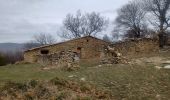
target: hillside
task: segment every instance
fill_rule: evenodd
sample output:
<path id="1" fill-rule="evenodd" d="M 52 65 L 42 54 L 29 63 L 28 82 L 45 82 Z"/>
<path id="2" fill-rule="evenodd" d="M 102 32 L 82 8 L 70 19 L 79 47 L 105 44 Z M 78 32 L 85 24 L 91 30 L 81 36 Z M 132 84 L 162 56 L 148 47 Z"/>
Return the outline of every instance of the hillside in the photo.
<path id="1" fill-rule="evenodd" d="M 35 99 L 42 100 L 48 99 L 53 100 L 169 100 L 170 96 L 170 69 L 165 69 L 162 67 L 170 63 L 170 53 L 168 50 L 167 52 L 163 51 L 161 54 L 157 54 L 150 56 L 132 59 L 129 64 L 98 65 L 95 65 L 95 62 L 91 63 L 80 62 L 80 69 L 72 71 L 67 71 L 63 69 L 47 68 L 50 66 L 42 66 L 38 64 L 21 63 L 19 64 L 9 65 L 0 67 L 0 99 L 5 100 L 19 100 L 17 99 L 23 100 L 27 99 L 31 100 Z"/>
<path id="2" fill-rule="evenodd" d="M 23 50 L 24 44 L 14 43 L 0 43 L 0 51 L 3 52 L 8 52 L 6 51 L 14 52 L 19 50 Z"/>

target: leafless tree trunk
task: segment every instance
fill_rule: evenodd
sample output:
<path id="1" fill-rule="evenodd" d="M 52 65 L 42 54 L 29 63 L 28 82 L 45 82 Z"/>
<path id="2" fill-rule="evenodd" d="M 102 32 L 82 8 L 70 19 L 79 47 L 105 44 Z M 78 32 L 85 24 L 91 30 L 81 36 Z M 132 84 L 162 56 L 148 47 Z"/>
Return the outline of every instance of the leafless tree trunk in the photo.
<path id="1" fill-rule="evenodd" d="M 155 26 L 159 27 L 159 37 L 160 47 L 164 47 L 163 46 L 165 43 L 165 31 L 166 31 L 169 26 L 170 28 L 170 14 L 169 16 L 170 12 L 170 0 L 144 0 L 144 4 L 146 5 L 146 10 L 152 13 L 152 16 L 153 14 L 156 18 L 157 19 L 153 21 L 155 22 L 151 22 L 154 23 Z"/>

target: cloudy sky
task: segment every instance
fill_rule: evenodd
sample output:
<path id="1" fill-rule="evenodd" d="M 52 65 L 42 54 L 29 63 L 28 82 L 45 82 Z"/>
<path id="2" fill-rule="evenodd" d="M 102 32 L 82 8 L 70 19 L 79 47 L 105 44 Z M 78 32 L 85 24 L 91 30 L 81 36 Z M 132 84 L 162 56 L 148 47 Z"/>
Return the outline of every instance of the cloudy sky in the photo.
<path id="1" fill-rule="evenodd" d="M 90 12 L 94 11 L 99 12 L 104 16 L 108 17 L 111 21 L 115 19 L 117 9 L 121 7 L 123 5 L 129 1 L 127 0 L 0 0 L 0 43 L 6 42 L 10 42 L 23 43 L 32 39 L 32 38 L 35 34 L 44 33 L 48 33 L 53 34 L 56 38 L 57 40 L 57 33 L 62 24 L 62 22 L 65 17 L 68 13 L 74 13 L 78 10 L 80 10 L 83 12 Z"/>

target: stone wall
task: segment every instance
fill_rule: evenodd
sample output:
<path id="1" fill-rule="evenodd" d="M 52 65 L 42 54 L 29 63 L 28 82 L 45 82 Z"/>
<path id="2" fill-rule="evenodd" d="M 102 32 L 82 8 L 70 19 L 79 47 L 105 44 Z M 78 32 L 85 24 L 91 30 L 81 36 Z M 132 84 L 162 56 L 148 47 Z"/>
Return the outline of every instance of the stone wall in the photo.
<path id="1" fill-rule="evenodd" d="M 131 40 L 123 41 L 125 42 L 120 42 L 110 45 L 110 47 L 114 48 L 116 52 L 120 53 L 122 56 L 132 58 L 136 56 L 145 55 L 153 53 L 158 53 L 159 49 L 159 47 L 158 40 L 156 39 L 151 39 L 145 38 L 143 39 Z M 112 55 L 111 53 L 110 55 Z"/>
<path id="2" fill-rule="evenodd" d="M 45 66 L 45 67 L 50 65 L 54 67 L 55 65 L 55 68 L 60 68 L 60 67 L 68 69 L 78 68 L 79 64 L 80 57 L 79 59 L 78 54 L 70 50 L 68 51 L 62 51 L 57 53 L 45 55 L 38 55 L 38 57 L 37 62 L 43 66 Z"/>
<path id="3" fill-rule="evenodd" d="M 52 45 L 45 46 L 36 48 L 29 50 L 24 53 L 24 57 L 25 61 L 30 62 L 37 62 L 38 56 L 39 55 L 41 55 L 40 51 L 44 49 L 49 50 L 49 55 L 52 54 L 62 51 L 66 51 L 71 50 L 73 52 L 75 52 L 79 54 L 81 59 L 98 58 L 102 57 L 101 56 L 101 54 L 103 47 L 109 45 L 110 43 L 104 41 L 93 37 L 87 36 L 89 37 L 85 37 L 77 39 L 72 40 L 65 42 L 60 43 Z"/>
<path id="4" fill-rule="evenodd" d="M 30 62 L 38 62 L 44 65 L 57 65 L 68 64 L 68 62 L 70 62 L 74 63 L 75 62 L 68 59 L 70 59 L 74 60 L 73 57 L 75 53 L 80 59 L 94 59 L 99 58 L 100 60 L 104 58 L 111 57 L 111 58 L 114 57 L 115 54 L 114 53 L 122 55 L 121 56 L 121 58 L 123 57 L 128 58 L 126 59 L 137 57 L 135 56 L 147 55 L 153 53 L 158 53 L 159 49 L 158 40 L 154 39 L 149 39 L 147 38 L 143 39 L 131 40 L 127 40 L 122 42 L 118 42 L 113 44 L 106 42 L 96 38 L 90 37 L 84 37 L 86 38 L 81 38 L 72 40 L 65 42 L 47 46 L 36 48 L 26 51 L 24 55 L 25 61 Z M 45 55 L 43 55 L 39 52 L 44 49 L 49 50 L 49 54 Z M 114 52 L 112 52 L 109 51 L 108 48 L 109 47 L 114 49 Z M 115 62 L 123 61 L 119 59 L 118 59 L 119 60 Z M 65 54 L 59 54 L 63 52 Z M 120 59 L 120 56 L 118 56 L 119 57 Z"/>

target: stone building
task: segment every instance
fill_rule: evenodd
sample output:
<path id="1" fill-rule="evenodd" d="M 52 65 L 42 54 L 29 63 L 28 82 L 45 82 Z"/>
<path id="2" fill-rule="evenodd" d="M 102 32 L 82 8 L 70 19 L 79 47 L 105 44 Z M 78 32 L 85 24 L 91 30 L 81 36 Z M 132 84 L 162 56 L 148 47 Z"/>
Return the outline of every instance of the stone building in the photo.
<path id="1" fill-rule="evenodd" d="M 81 59 L 84 61 L 85 60 L 92 61 L 101 62 L 114 64 L 121 63 L 126 63 L 125 59 L 130 59 L 135 57 L 138 56 L 143 56 L 154 53 L 158 53 L 159 50 L 158 41 L 157 39 L 144 38 L 142 39 L 128 40 L 120 42 L 117 42 L 112 44 L 110 43 L 94 37 L 88 36 L 80 38 L 76 39 L 75 39 L 60 43 L 49 45 L 39 47 L 35 48 L 25 51 L 24 56 L 25 61 L 28 62 L 37 62 L 43 65 L 55 65 L 61 67 L 66 66 L 70 66 L 72 67 L 77 65 L 79 63 L 75 63 Z"/>
<path id="2" fill-rule="evenodd" d="M 61 56 L 58 56 L 62 54 L 62 57 L 63 57 L 67 55 L 62 53 L 70 53 L 69 55 L 75 56 L 78 59 L 84 59 L 101 58 L 103 55 L 103 48 L 111 44 L 107 42 L 97 38 L 89 36 L 88 36 L 80 38 L 76 39 L 75 39 L 60 43 L 49 45 L 39 47 L 27 50 L 24 54 L 24 60 L 27 62 L 35 62 L 42 61 L 42 59 L 46 58 L 47 61 L 47 58 L 51 58 L 51 56 L 59 57 L 54 59 L 62 58 L 61 57 Z M 45 61 L 44 59 L 43 61 Z M 49 56 L 50 54 L 50 57 Z"/>

